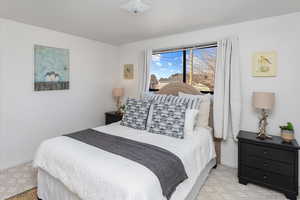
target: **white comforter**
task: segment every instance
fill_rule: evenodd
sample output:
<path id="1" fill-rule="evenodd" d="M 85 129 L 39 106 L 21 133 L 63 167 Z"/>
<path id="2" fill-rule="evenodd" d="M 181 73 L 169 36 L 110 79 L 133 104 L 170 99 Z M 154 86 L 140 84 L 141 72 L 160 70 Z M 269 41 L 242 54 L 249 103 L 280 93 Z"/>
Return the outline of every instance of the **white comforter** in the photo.
<path id="1" fill-rule="evenodd" d="M 56 138 L 50 139 L 42 143 L 37 152 L 34 162 L 34 166 L 44 170 L 54 177 L 61 181 L 70 191 L 76 194 L 83 200 L 165 200 L 162 194 L 162 190 L 158 178 L 149 169 L 135 162 L 67 137 L 62 136 Z M 120 124 L 116 123 L 111 125 L 95 128 L 95 130 L 106 133 L 119 136 L 154 145 L 167 149 L 179 157 L 183 163 L 189 178 L 177 187 L 176 191 L 173 194 L 171 200 L 182 200 L 187 196 L 201 171 L 211 159 L 215 157 L 214 145 L 209 130 L 200 127 L 192 136 L 188 136 L 183 140 L 161 135 L 152 134 L 145 131 L 141 131 L 119 125 Z"/>

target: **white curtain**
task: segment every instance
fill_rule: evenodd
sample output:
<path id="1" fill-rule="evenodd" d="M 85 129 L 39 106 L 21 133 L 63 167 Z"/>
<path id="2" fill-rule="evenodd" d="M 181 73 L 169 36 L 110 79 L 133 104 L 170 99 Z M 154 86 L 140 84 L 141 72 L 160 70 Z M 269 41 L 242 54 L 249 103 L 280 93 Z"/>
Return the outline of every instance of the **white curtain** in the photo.
<path id="1" fill-rule="evenodd" d="M 240 65 L 239 42 L 237 37 L 233 37 L 222 40 L 218 42 L 217 53 L 217 60 L 215 76 L 214 101 L 214 125 L 215 137 L 220 138 L 226 140 L 231 132 L 235 141 L 240 129 L 241 105 L 241 82 Z"/>
<path id="2" fill-rule="evenodd" d="M 144 93 L 149 91 L 150 81 L 150 71 L 152 60 L 152 49 L 146 49 L 145 52 L 144 60 L 144 64 L 141 69 L 139 75 L 139 96 L 142 96 Z"/>

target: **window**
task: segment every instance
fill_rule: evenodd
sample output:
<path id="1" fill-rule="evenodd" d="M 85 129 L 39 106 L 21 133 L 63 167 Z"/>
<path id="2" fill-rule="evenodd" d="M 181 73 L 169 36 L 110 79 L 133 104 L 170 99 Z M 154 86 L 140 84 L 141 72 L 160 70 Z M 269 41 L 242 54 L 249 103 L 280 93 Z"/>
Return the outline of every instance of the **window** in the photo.
<path id="1" fill-rule="evenodd" d="M 213 92 L 214 88 L 214 77 L 216 62 L 217 51 L 216 44 L 212 45 L 206 46 L 201 46 L 186 48 L 169 50 L 154 52 L 152 56 L 152 63 L 150 71 L 151 75 L 150 84 L 150 91 L 156 91 L 158 90 L 167 84 L 173 82 L 183 82 L 191 85 L 203 92 Z"/>

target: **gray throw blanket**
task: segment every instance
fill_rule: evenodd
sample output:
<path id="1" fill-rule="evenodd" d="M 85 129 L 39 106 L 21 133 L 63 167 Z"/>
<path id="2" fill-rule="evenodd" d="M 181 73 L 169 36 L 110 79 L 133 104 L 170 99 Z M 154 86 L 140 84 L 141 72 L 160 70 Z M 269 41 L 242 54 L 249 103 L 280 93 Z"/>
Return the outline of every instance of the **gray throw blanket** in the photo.
<path id="1" fill-rule="evenodd" d="M 147 144 L 124 138 L 103 133 L 90 129 L 89 129 L 66 135 L 65 136 L 78 140 L 82 142 L 96 147 L 109 152 L 119 155 L 143 165 L 152 171 L 159 179 L 164 196 L 169 200 L 178 185 L 188 178 L 184 167 L 182 162 L 177 156 L 170 152 L 162 148 L 153 145 Z"/>

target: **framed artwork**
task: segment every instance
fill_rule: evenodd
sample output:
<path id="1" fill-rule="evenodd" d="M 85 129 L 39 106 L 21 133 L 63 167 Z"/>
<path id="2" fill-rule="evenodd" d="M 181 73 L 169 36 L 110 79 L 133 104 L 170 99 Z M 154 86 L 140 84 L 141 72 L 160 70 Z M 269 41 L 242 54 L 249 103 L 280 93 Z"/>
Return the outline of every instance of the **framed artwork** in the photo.
<path id="1" fill-rule="evenodd" d="M 34 45 L 34 57 L 35 61 L 34 65 L 34 91 L 61 90 L 65 90 L 69 89 L 69 72 L 70 74 L 69 66 L 70 68 L 69 59 L 69 50 L 65 49 L 49 47 L 38 45 Z"/>
<path id="2" fill-rule="evenodd" d="M 124 67 L 124 74 L 123 72 L 124 76 L 125 81 L 126 80 L 130 80 L 134 79 L 134 65 L 132 64 L 125 64 Z"/>
<path id="3" fill-rule="evenodd" d="M 277 75 L 277 53 L 273 51 L 274 52 L 259 52 L 254 54 L 253 57 L 253 67 L 252 72 L 254 77 L 273 77 Z"/>

